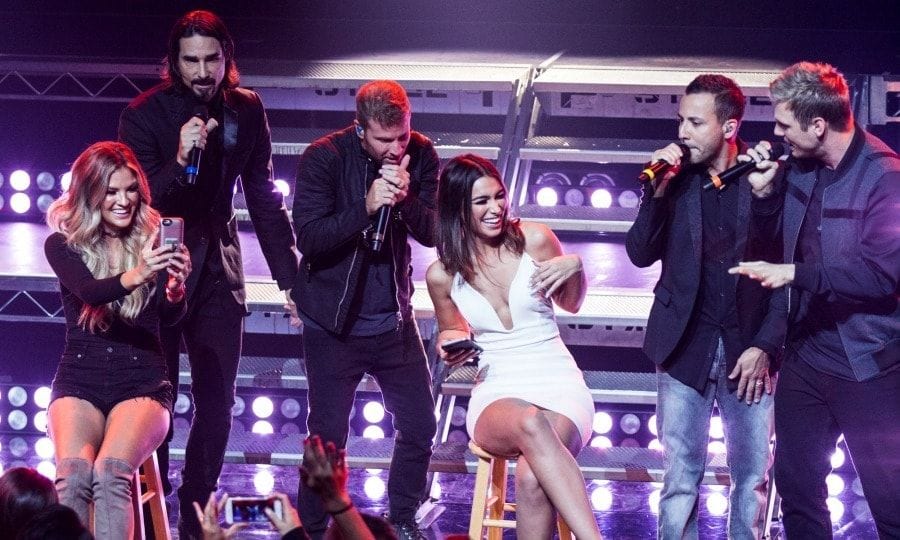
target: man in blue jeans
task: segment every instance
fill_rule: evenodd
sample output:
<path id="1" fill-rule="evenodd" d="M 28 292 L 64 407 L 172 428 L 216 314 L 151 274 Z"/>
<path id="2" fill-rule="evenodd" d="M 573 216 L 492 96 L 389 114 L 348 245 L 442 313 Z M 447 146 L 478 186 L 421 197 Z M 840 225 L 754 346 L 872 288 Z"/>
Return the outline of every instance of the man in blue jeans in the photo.
<path id="1" fill-rule="evenodd" d="M 778 311 L 789 323 L 783 369 L 776 396 L 775 425 L 777 439 L 774 472 L 782 503 L 784 529 L 789 538 L 832 538 L 832 529 L 825 481 L 839 434 L 843 434 L 881 538 L 900 538 L 900 300 L 900 156 L 853 121 L 848 85 L 842 75 L 830 65 L 801 62 L 786 69 L 770 86 L 775 109 L 775 133 L 791 146 L 792 159 L 787 163 L 783 228 L 785 265 L 753 260 L 732 270 L 777 289 Z M 763 148 L 750 151 L 765 171 L 751 174 L 763 183 L 775 177 L 777 167 Z"/>
<path id="2" fill-rule="evenodd" d="M 642 268 L 662 260 L 662 269 L 649 319 L 643 350 L 658 367 L 657 425 L 665 455 L 665 469 L 658 525 L 660 539 L 697 538 L 698 494 L 705 470 L 710 419 L 715 402 L 724 424 L 731 483 L 728 538 L 759 538 L 764 518 L 772 427 L 774 363 L 783 340 L 783 322 L 768 312 L 769 292 L 754 281 L 727 274 L 736 261 L 778 256 L 781 247 L 770 240 L 776 235 L 781 198 L 770 183 L 761 190 L 742 179 L 715 189 L 702 189 L 713 177 L 735 165 L 745 146 L 737 137 L 746 100 L 737 84 L 726 76 L 700 75 L 688 85 L 678 108 L 678 141 L 652 153 L 651 162 L 665 161 L 671 168 L 646 184 L 637 219 L 627 235 L 625 247 L 632 262 Z"/>
<path id="3" fill-rule="evenodd" d="M 411 306 L 412 294 L 410 236 L 425 246 L 434 246 L 436 219 L 435 213 L 439 160 L 430 140 L 410 128 L 410 106 L 405 90 L 394 81 L 373 81 L 362 86 L 356 94 L 357 114 L 353 125 L 315 141 L 303 154 L 299 165 L 293 211 L 299 249 L 303 256 L 294 294 L 304 326 L 304 349 L 308 381 L 309 415 L 307 421 L 308 432 L 343 448 L 347 440 L 350 413 L 356 388 L 365 372 L 375 376 L 397 431 L 388 482 L 390 517 L 401 539 L 422 537 L 413 519 L 418 505 L 425 496 L 426 476 L 436 424 L 429 369 Z M 301 484 L 298 498 L 302 521 L 313 539 L 323 533 L 328 521 L 317 495 Z M 391 209 L 386 223 L 380 219 L 384 208 Z M 383 234 L 382 242 L 374 242 L 377 233 Z"/>

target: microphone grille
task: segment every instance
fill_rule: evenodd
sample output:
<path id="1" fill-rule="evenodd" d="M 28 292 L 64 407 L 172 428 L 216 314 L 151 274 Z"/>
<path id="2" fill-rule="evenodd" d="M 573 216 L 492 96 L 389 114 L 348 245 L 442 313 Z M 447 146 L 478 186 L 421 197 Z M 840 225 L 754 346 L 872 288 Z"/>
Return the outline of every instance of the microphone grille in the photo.
<path id="1" fill-rule="evenodd" d="M 786 145 L 781 142 L 771 142 L 770 145 L 770 156 L 772 160 L 777 159 L 786 153 Z"/>

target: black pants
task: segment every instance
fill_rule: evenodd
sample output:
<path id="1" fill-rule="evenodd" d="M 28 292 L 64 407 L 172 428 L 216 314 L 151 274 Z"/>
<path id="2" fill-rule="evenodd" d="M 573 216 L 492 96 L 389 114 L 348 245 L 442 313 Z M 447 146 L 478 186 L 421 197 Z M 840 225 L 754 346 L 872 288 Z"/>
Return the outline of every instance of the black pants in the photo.
<path id="1" fill-rule="evenodd" d="M 900 539 L 900 368 L 874 379 L 863 382 L 848 381 L 822 373 L 796 357 L 787 356 L 783 365 L 775 396 L 775 418 L 776 446 L 774 470 L 776 488 L 781 496 L 786 536 L 790 539 L 832 538 L 832 525 L 826 504 L 827 492 L 825 480 L 831 469 L 830 461 L 839 433 L 843 434 L 881 538 Z"/>
<path id="2" fill-rule="evenodd" d="M 346 446 L 349 427 L 349 417 L 357 386 L 365 373 L 371 374 L 379 384 L 387 411 L 392 412 L 395 431 L 395 445 L 389 473 L 388 488 L 390 516 L 394 521 L 412 519 L 418 505 L 425 496 L 426 478 L 436 426 L 430 376 L 424 351 L 415 321 L 407 321 L 394 331 L 371 337 L 337 337 L 329 332 L 308 328 L 304 330 L 304 349 L 309 387 L 308 395 L 309 411 L 307 426 L 310 435 L 317 435 L 341 448 Z M 307 530 L 315 532 L 325 529 L 327 519 L 317 495 L 301 483 L 298 497 L 301 520 Z"/>
<path id="3" fill-rule="evenodd" d="M 161 329 L 161 335 L 169 376 L 176 389 L 178 384 L 178 362 L 180 345 L 183 337 L 191 367 L 191 388 L 194 410 L 186 448 L 181 487 L 178 491 L 182 523 L 188 531 L 199 536 L 200 529 L 191 503 L 195 501 L 204 506 L 211 492 L 215 491 L 223 460 L 231 425 L 231 409 L 234 403 L 235 383 L 241 348 L 245 310 L 235 299 L 225 280 L 204 271 L 189 302 L 187 314 L 177 326 Z M 160 460 L 160 473 L 164 478 L 168 471 L 168 444 L 173 433 L 171 429 L 166 441 L 160 448 L 159 456 L 165 456 L 165 461 Z"/>

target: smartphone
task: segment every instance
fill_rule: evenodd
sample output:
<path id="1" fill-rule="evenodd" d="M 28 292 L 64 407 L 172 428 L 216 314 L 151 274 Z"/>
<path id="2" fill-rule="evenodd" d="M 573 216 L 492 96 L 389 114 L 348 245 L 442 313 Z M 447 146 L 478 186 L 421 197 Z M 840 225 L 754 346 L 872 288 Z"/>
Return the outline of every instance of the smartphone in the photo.
<path id="1" fill-rule="evenodd" d="M 231 497 L 226 501 L 225 512 L 225 520 L 227 524 L 242 523 L 269 523 L 269 519 L 264 510 L 266 508 L 271 508 L 279 519 L 283 519 L 283 510 L 281 501 L 275 498 L 269 497 Z"/>
<path id="2" fill-rule="evenodd" d="M 460 339 L 445 342 L 442 344 L 442 348 L 445 352 L 454 353 L 466 350 L 472 350 L 478 353 L 483 352 L 483 348 L 471 339 Z"/>
<path id="3" fill-rule="evenodd" d="M 175 246 L 175 249 L 183 243 L 184 231 L 184 222 L 182 218 L 174 217 L 163 217 L 161 221 L 160 234 L 160 246 Z"/>

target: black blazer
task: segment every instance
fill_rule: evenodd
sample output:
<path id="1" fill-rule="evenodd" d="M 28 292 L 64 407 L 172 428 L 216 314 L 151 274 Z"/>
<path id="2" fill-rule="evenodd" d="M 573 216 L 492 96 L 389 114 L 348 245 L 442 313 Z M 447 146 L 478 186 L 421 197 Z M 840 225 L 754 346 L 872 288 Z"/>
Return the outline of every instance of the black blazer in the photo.
<path id="1" fill-rule="evenodd" d="M 294 247 L 293 232 L 281 194 L 273 188 L 270 133 L 264 109 L 258 95 L 251 91 L 239 88 L 223 91 L 223 119 L 219 128 L 223 142 L 221 183 L 213 200 L 199 200 L 195 188 L 184 184 L 184 169 L 176 160 L 180 129 L 192 114 L 192 98 L 173 86 L 163 83 L 136 97 L 121 114 L 119 126 L 119 139 L 131 147 L 148 176 L 154 206 L 165 216 L 177 216 L 185 218 L 185 243 L 190 250 L 194 268 L 188 280 L 187 289 L 189 297 L 199 278 L 210 242 L 218 242 L 226 278 L 237 301 L 243 305 L 245 298 L 242 262 L 232 197 L 236 179 L 240 176 L 250 216 L 264 255 L 274 278 L 282 290 L 290 288 L 296 279 L 298 261 Z"/>
<path id="2" fill-rule="evenodd" d="M 654 297 L 643 348 L 648 357 L 659 366 L 667 361 L 682 339 L 698 298 L 701 277 L 702 239 L 701 186 L 705 175 L 684 171 L 669 184 L 669 192 L 662 199 L 652 199 L 653 189 L 646 183 L 637 218 L 626 236 L 626 250 L 632 263 L 639 267 L 647 267 L 658 260 L 662 261 L 661 276 L 654 289 Z M 758 260 L 781 261 L 780 224 L 780 209 L 783 198 L 780 194 L 764 201 L 754 199 L 748 181 L 740 180 L 739 187 L 736 257 L 745 261 Z M 743 350 L 754 345 L 766 351 L 777 360 L 784 340 L 785 324 L 769 307 L 771 292 L 754 281 L 742 276 L 733 276 L 737 280 L 735 300 Z M 733 359 L 728 367 L 729 373 L 734 367 Z"/>

